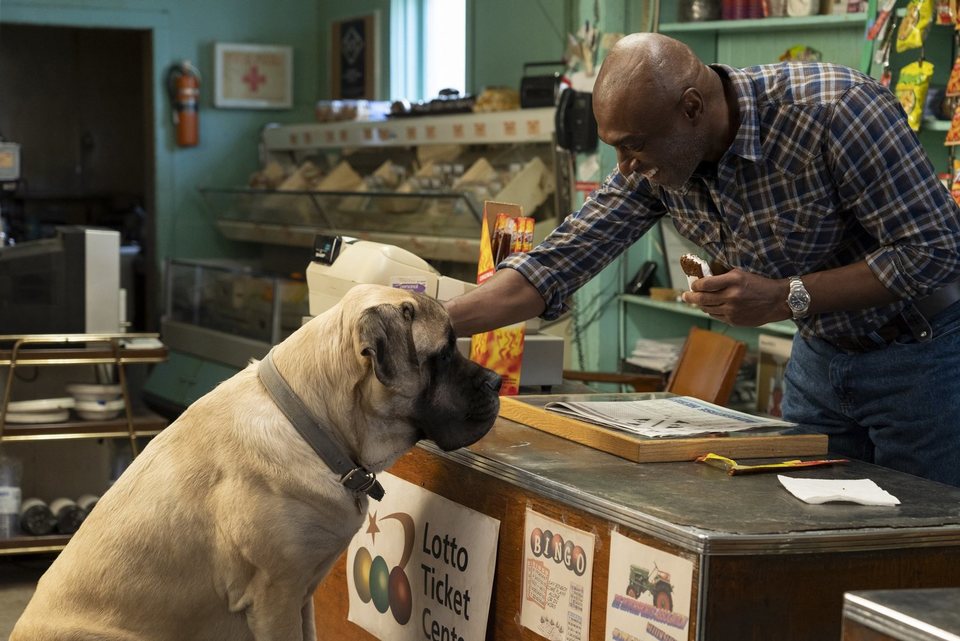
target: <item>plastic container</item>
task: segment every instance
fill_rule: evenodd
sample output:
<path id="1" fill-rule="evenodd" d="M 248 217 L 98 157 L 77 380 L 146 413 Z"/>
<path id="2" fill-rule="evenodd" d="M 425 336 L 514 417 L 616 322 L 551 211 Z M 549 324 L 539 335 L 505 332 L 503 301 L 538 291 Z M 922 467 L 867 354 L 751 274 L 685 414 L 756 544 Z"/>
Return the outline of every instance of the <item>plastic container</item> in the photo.
<path id="1" fill-rule="evenodd" d="M 45 502 L 38 498 L 28 498 L 23 501 L 20 513 L 20 528 L 26 534 L 36 536 L 50 535 L 53 532 L 57 522 L 50 508 Z"/>
<path id="2" fill-rule="evenodd" d="M 0 449 L 0 539 L 12 538 L 20 535 L 19 524 L 19 516 L 21 504 L 21 491 L 20 486 L 22 475 L 22 464 L 19 460 L 6 455 Z"/>
<path id="3" fill-rule="evenodd" d="M 68 535 L 75 533 L 78 530 L 86 516 L 86 512 L 74 501 L 68 498 L 60 497 L 51 502 L 50 507 L 56 519 L 57 524 L 56 527 L 58 533 Z"/>

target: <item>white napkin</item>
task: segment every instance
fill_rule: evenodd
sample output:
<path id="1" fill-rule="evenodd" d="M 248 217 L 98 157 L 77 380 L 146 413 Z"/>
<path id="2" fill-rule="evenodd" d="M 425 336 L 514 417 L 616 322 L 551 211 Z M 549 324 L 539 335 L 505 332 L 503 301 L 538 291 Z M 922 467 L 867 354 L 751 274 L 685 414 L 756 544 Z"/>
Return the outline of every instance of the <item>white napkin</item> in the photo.
<path id="1" fill-rule="evenodd" d="M 892 506 L 901 504 L 899 499 L 882 489 L 871 479 L 844 480 L 836 479 L 817 479 L 797 478 L 778 475 L 779 482 L 792 494 L 797 498 L 810 504 L 819 504 L 831 501 L 846 501 L 875 506 Z"/>

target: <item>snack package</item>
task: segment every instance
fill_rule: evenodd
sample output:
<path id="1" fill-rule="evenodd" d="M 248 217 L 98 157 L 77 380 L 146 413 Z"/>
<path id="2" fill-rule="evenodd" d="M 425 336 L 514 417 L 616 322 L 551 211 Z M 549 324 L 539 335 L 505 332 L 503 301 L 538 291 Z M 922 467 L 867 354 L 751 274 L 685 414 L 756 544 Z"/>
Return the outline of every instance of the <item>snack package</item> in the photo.
<path id="1" fill-rule="evenodd" d="M 921 47 L 932 22 L 934 10 L 934 0 L 910 0 L 906 8 L 904 16 L 899 26 L 895 50 L 899 53 Z"/>
<path id="2" fill-rule="evenodd" d="M 953 0 L 936 0 L 936 24 L 941 25 L 953 25 L 955 22 L 954 14 L 955 8 L 953 5 Z"/>
<path id="3" fill-rule="evenodd" d="M 708 262 L 693 254 L 683 254 L 680 259 L 681 267 L 688 280 L 688 287 L 692 288 L 693 282 L 703 277 L 713 275 Z"/>
<path id="4" fill-rule="evenodd" d="M 960 104 L 954 110 L 949 129 L 946 136 L 944 143 L 945 146 L 952 146 L 960 144 Z"/>
<path id="5" fill-rule="evenodd" d="M 497 264 L 510 253 L 528 251 L 532 248 L 534 218 L 524 216 L 522 207 L 516 204 L 485 201 L 481 232 L 480 257 L 478 264 L 477 282 L 480 286 L 495 273 Z M 525 323 L 522 322 L 472 336 L 471 342 L 470 359 L 500 374 L 502 378 L 500 396 L 514 395 L 518 394 L 525 338 Z"/>
<path id="6" fill-rule="evenodd" d="M 910 127 L 915 131 L 919 131 L 930 78 L 933 73 L 934 68 L 933 64 L 927 61 L 921 61 L 908 64 L 902 68 L 895 90 L 897 96 L 907 116 Z"/>
<path id="7" fill-rule="evenodd" d="M 786 50 L 779 58 L 779 61 L 814 62 L 820 62 L 822 59 L 822 52 L 805 45 L 796 45 Z"/>
<path id="8" fill-rule="evenodd" d="M 956 203 L 960 206 L 960 169 L 955 169 L 954 175 L 950 189 L 951 195 Z"/>
<path id="9" fill-rule="evenodd" d="M 953 64 L 946 88 L 946 92 L 945 95 L 949 97 L 960 96 L 960 55 L 958 55 Z"/>

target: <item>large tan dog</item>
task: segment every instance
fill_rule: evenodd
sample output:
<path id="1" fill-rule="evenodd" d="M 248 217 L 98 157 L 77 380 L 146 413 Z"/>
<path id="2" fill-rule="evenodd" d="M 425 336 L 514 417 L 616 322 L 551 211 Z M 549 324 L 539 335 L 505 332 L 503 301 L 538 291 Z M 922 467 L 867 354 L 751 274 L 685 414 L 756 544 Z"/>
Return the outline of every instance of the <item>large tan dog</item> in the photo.
<path id="1" fill-rule="evenodd" d="M 254 363 L 198 400 L 150 444 L 106 494 L 44 576 L 12 634 L 11 641 L 293 641 L 315 639 L 312 593 L 362 524 L 368 497 L 346 489 L 268 396 Z M 276 368 L 318 423 L 333 436 L 354 461 L 375 472 L 385 469 L 420 439 L 429 438 L 448 451 L 475 442 L 491 428 L 498 411 L 499 376 L 460 356 L 446 312 L 436 301 L 396 289 L 358 285 L 337 306 L 303 326 L 271 352 Z"/>

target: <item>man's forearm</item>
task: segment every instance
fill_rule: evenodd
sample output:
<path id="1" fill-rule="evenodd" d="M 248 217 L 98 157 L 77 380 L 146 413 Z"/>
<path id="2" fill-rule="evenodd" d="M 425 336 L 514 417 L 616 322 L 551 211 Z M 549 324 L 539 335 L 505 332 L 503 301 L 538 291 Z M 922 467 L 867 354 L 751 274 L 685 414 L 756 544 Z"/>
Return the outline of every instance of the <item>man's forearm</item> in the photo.
<path id="1" fill-rule="evenodd" d="M 467 293 L 445 303 L 457 336 L 469 336 L 533 318 L 542 313 L 545 308 L 545 303 L 538 290 L 534 287 L 516 270 L 507 268 L 497 272 L 481 286 Z"/>

